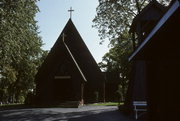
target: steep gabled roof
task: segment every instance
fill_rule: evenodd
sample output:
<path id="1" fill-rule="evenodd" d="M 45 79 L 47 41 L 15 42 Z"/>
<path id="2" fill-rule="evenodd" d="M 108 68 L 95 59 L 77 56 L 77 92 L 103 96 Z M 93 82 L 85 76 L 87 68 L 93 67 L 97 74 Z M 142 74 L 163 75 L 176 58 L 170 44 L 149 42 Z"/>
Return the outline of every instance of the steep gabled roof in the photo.
<path id="1" fill-rule="evenodd" d="M 74 71 L 76 71 L 76 76 L 78 71 L 79 78 L 84 81 L 99 81 L 103 79 L 101 72 L 97 64 L 87 47 L 79 33 L 73 23 L 71 19 L 69 19 L 69 20 L 58 38 L 48 55 L 44 62 L 40 68 L 37 74 L 36 79 L 37 83 L 39 81 L 43 81 L 53 76 L 54 76 L 55 72 L 61 64 L 66 63 L 65 61 L 68 60 L 70 60 L 71 65 Z M 71 69 L 71 67 L 68 67 L 72 74 L 73 72 Z"/>

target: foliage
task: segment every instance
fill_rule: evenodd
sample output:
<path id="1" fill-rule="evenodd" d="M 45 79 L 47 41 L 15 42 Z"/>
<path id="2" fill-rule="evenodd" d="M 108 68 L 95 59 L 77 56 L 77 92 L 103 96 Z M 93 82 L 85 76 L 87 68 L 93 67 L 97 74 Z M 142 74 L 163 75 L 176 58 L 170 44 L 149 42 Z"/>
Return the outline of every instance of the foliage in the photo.
<path id="1" fill-rule="evenodd" d="M 113 45 L 115 46 L 114 47 L 110 49 L 108 53 L 106 53 L 103 57 L 102 62 L 99 63 L 100 68 L 104 71 L 107 72 L 118 72 L 120 77 L 120 81 L 119 90 L 117 91 L 120 97 L 120 100 L 123 101 L 124 101 L 125 96 L 127 88 L 128 80 L 129 82 L 130 67 L 131 63 L 128 62 L 128 56 L 131 52 L 132 49 L 129 41 L 125 41 L 127 40 L 129 36 L 128 37 L 128 32 L 125 32 L 127 33 L 123 35 L 120 43 L 120 40 L 117 40 L 118 43 Z"/>
<path id="2" fill-rule="evenodd" d="M 97 28 L 100 36 L 102 42 L 103 40 L 107 38 L 111 41 L 118 38 L 124 34 L 124 30 L 126 32 L 129 28 L 132 22 L 132 19 L 143 9 L 145 5 L 147 5 L 151 0 L 147 1 L 149 0 L 99 0 L 99 4 L 96 10 L 97 13 L 93 21 L 94 23 L 93 27 Z M 170 0 L 159 0 L 159 2 L 163 4 L 167 4 Z"/>
<path id="3" fill-rule="evenodd" d="M 42 44 L 41 38 L 38 35 L 38 26 L 36 25 L 37 21 L 34 20 L 35 15 L 39 10 L 36 4 L 37 0 L 1 0 L 0 3 L 0 49 L 0 71 L 1 75 L 0 79 L 1 99 L 0 101 L 6 101 L 17 102 L 22 100 L 24 96 L 28 93 L 29 90 L 34 88 L 34 76 L 40 63 L 39 58 L 41 58 L 42 52 L 41 48 Z"/>
<path id="4" fill-rule="evenodd" d="M 123 101 L 126 93 L 127 87 L 127 85 L 130 78 L 131 65 L 132 64 L 128 62 L 128 57 L 132 52 L 133 51 L 132 47 L 131 38 L 128 32 L 133 19 L 150 1 L 144 0 L 99 0 L 99 4 L 96 10 L 97 13 L 93 21 L 94 23 L 93 27 L 97 28 L 98 30 L 101 41 L 100 43 L 101 43 L 107 39 L 109 39 L 110 43 L 110 48 L 109 52 L 105 54 L 102 60 L 103 61 L 99 63 L 99 65 L 103 71 L 110 72 L 114 71 L 120 73 L 121 83 L 120 81 L 119 90 L 117 91 L 120 95 Z M 159 0 L 160 3 L 165 4 L 169 4 L 167 3 L 171 0 Z"/>

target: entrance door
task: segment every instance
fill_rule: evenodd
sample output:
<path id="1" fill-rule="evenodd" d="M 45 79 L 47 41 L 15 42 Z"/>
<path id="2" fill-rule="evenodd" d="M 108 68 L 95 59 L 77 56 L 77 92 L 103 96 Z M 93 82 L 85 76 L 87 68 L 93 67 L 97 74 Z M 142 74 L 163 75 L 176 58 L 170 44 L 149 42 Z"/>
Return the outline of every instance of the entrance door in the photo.
<path id="1" fill-rule="evenodd" d="M 74 91 L 73 82 L 70 76 L 56 76 L 54 80 L 54 97 L 56 102 L 60 102 L 71 101 L 75 98 L 74 95 Z"/>

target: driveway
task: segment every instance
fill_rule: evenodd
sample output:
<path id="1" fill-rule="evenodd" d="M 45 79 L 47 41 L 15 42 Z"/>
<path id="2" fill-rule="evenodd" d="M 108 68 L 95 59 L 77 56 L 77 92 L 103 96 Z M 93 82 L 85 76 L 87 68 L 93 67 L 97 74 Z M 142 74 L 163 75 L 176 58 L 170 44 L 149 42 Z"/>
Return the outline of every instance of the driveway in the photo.
<path id="1" fill-rule="evenodd" d="M 128 118 L 124 116 L 118 111 L 116 106 L 82 106 L 84 107 L 76 108 L 40 108 L 22 109 L 14 109 L 4 110 L 0 110 L 0 121 L 135 121 L 135 120 Z"/>

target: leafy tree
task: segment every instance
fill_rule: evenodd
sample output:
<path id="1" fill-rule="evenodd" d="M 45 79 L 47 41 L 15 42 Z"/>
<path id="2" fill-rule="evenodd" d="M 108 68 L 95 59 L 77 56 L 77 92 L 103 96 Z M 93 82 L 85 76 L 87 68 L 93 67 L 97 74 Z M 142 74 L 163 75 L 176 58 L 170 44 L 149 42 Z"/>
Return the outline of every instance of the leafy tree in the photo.
<path id="1" fill-rule="evenodd" d="M 132 20 L 144 7 L 144 6 L 148 4 L 151 0 L 99 0 L 99 4 L 96 10 L 97 13 L 93 21 L 94 23 L 93 27 L 97 28 L 98 30 L 101 41 L 102 41 L 107 38 L 111 41 L 113 41 L 113 39 L 117 39 L 118 38 L 124 34 L 124 30 L 126 32 L 129 28 L 132 22 Z M 169 3 L 170 0 L 159 0 L 160 3 L 165 4 Z"/>
<path id="2" fill-rule="evenodd" d="M 111 48 L 110 48 L 109 52 L 105 54 L 102 60 L 103 61 L 99 63 L 99 65 L 103 71 L 116 71 L 120 73 L 121 77 L 121 83 L 119 87 L 121 87 L 119 91 L 123 96 L 124 98 L 127 88 L 127 84 L 129 80 L 130 77 L 131 63 L 128 62 L 128 57 L 133 50 L 131 40 L 131 38 L 128 32 L 133 19 L 144 7 L 144 6 L 148 4 L 151 0 L 99 0 L 99 4 L 96 10 L 97 13 L 93 21 L 94 23 L 93 27 L 97 28 L 98 30 L 101 41 L 100 43 L 102 43 L 107 39 L 109 39 L 110 43 L 109 44 Z M 159 0 L 160 3 L 165 5 L 166 3 L 167 5 L 170 0 Z"/>
<path id="3" fill-rule="evenodd" d="M 39 10 L 36 4 L 37 0 L 0 0 L 0 56 L 0 70 L 1 74 L 0 81 L 0 88 L 2 91 L 3 101 L 12 101 L 10 102 L 19 101 L 24 96 L 26 95 L 29 89 L 33 89 L 34 87 L 34 77 L 37 71 L 37 67 L 40 65 L 39 58 L 40 58 L 42 53 L 42 48 L 41 50 L 42 43 L 41 39 L 38 35 L 38 29 L 37 22 L 34 18 L 36 14 Z"/>
<path id="4" fill-rule="evenodd" d="M 123 38 L 121 38 L 122 41 L 119 45 L 118 43 L 113 46 L 114 47 L 110 49 L 108 53 L 106 53 L 103 57 L 102 62 L 99 63 L 100 68 L 104 71 L 107 72 L 118 72 L 120 75 L 120 83 L 118 92 L 121 96 L 121 101 L 124 101 L 125 96 L 127 88 L 127 84 L 129 80 L 130 68 L 130 64 L 127 59 L 128 59 L 128 55 L 129 55 L 132 49 L 130 44 L 132 44 L 128 42 L 130 41 L 126 41 L 126 40 L 128 37 L 128 32 L 122 36 L 124 37 L 125 40 L 123 40 Z M 120 39 L 119 41 L 116 42 L 120 42 Z"/>

